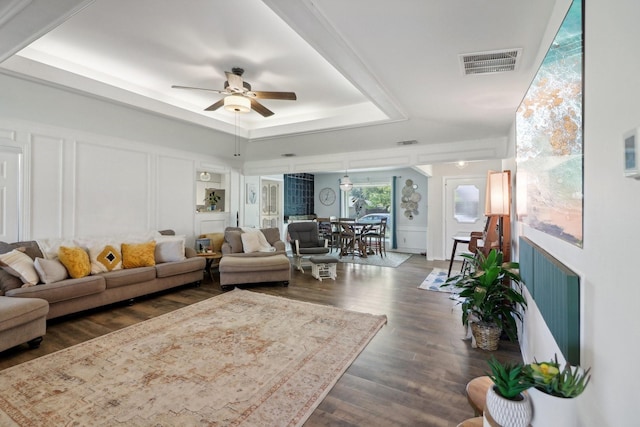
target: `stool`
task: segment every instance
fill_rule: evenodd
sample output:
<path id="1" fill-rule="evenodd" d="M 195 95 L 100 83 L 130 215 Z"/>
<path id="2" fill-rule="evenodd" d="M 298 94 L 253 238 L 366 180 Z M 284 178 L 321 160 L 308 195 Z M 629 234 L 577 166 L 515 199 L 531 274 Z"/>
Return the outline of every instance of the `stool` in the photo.
<path id="1" fill-rule="evenodd" d="M 459 424 L 458 425 L 457 427 L 483 427 L 483 417 L 474 417 L 476 418 L 471 418 L 466 420 Z"/>
<path id="2" fill-rule="evenodd" d="M 326 256 L 314 256 L 310 257 L 310 261 L 312 264 L 312 276 L 320 281 L 324 278 L 335 280 L 337 276 L 336 268 L 338 261 L 335 257 L 324 255 Z"/>
<path id="3" fill-rule="evenodd" d="M 482 416 L 486 405 L 486 396 L 488 389 L 494 384 L 489 376 L 481 376 L 469 381 L 466 387 L 466 392 L 469 403 L 473 409 L 476 416 Z"/>
<path id="4" fill-rule="evenodd" d="M 23 343 L 27 342 L 31 348 L 35 348 L 39 347 L 42 337 L 46 332 L 46 317 L 49 311 L 49 304 L 46 300 L 37 298 L 24 298 L 0 296 L 0 351 L 8 349 Z"/>

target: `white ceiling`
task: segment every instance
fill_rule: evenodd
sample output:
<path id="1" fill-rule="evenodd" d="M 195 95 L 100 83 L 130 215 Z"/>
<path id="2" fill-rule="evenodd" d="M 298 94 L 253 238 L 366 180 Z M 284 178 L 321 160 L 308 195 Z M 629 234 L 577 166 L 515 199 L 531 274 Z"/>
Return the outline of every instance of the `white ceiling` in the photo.
<path id="1" fill-rule="evenodd" d="M 244 79 L 257 91 L 296 91 L 298 101 L 260 100 L 276 114 L 266 118 L 254 112 L 237 116 L 242 137 L 267 142 L 286 136 L 396 122 L 413 123 L 397 134 L 399 139 L 415 139 L 422 143 L 475 140 L 506 136 L 517 108 L 557 28 L 552 27 L 568 6 L 569 0 L 431 0 L 187 0 L 0 0 L 0 49 L 0 71 L 24 75 L 233 134 L 235 114 L 222 109 L 212 112 L 202 111 L 222 97 L 214 92 L 171 89 L 172 84 L 223 90 L 226 72 L 237 66 L 245 69 Z M 513 72 L 464 77 L 458 55 L 520 47 L 523 53 L 519 67 Z M 322 152 L 322 146 L 302 149 L 307 156 Z M 365 145 L 354 149 L 372 149 Z"/>

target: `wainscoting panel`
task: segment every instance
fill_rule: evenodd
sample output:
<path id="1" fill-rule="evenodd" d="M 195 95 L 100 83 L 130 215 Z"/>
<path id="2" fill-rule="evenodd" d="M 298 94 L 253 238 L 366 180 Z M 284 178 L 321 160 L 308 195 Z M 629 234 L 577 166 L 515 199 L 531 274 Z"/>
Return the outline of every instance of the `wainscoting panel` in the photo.
<path id="1" fill-rule="evenodd" d="M 64 167 L 64 153 L 65 141 L 62 137 L 42 134 L 30 134 L 31 152 L 31 159 L 30 166 L 31 174 L 29 184 L 32 190 L 30 194 L 30 206 L 32 218 L 30 234 L 31 238 L 62 237 L 64 233 L 63 219 L 65 215 L 71 216 L 73 212 L 64 210 L 63 189 L 63 182 L 65 174 L 72 173 L 72 169 Z"/>
<path id="2" fill-rule="evenodd" d="M 402 252 L 411 253 L 418 253 L 425 252 L 427 246 L 426 242 L 427 238 L 427 228 L 418 226 L 398 226 L 396 231 L 397 233 L 397 250 Z"/>
<path id="3" fill-rule="evenodd" d="M 194 161 L 185 159 L 165 156 L 158 156 L 157 190 L 158 198 L 156 210 L 158 229 L 174 229 L 178 235 L 191 235 L 193 230 L 191 224 L 185 224 L 183 219 L 193 215 L 195 211 L 196 197 L 194 193 L 194 182 L 192 172 L 194 168 Z"/>
<path id="4" fill-rule="evenodd" d="M 81 142 L 76 145 L 75 176 L 76 199 L 75 204 L 76 228 L 73 235 L 95 235 L 97 230 L 103 235 L 120 232 L 147 230 L 152 228 L 150 217 L 151 211 L 152 187 L 151 154 L 143 152 Z"/>
<path id="5" fill-rule="evenodd" d="M 520 237 L 520 269 L 523 274 L 523 278 L 544 320 L 555 339 L 566 360 L 573 365 L 580 365 L 580 283 L 579 276 L 545 251 L 525 237 Z"/>

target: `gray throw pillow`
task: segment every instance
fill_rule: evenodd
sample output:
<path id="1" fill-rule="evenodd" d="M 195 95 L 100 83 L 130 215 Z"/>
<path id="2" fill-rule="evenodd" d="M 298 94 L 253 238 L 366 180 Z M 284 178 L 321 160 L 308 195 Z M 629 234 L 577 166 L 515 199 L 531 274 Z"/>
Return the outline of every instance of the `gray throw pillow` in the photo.
<path id="1" fill-rule="evenodd" d="M 0 270 L 0 296 L 5 295 L 6 292 L 10 290 L 20 288 L 24 283 L 17 277 L 1 269 Z"/>
<path id="2" fill-rule="evenodd" d="M 243 253 L 243 246 L 241 236 L 241 231 L 231 230 L 226 230 L 225 233 L 225 241 L 230 245 L 231 249 L 231 253 Z"/>

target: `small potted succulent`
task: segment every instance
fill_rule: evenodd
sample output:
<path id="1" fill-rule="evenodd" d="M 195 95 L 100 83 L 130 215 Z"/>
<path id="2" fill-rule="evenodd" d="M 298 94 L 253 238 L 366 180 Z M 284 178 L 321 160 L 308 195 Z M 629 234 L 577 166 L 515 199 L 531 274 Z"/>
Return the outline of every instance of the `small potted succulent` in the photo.
<path id="1" fill-rule="evenodd" d="M 532 406 L 526 390 L 531 387 L 530 377 L 526 375 L 522 364 L 518 363 L 513 364 L 500 362 L 493 356 L 488 362 L 491 369 L 489 376 L 495 384 L 487 390 L 486 403 L 486 410 L 493 421 L 502 426 L 519 427 L 528 427 L 532 418 Z"/>
<path id="2" fill-rule="evenodd" d="M 534 412 L 532 422 L 536 425 L 559 425 L 570 427 L 580 425 L 577 416 L 578 411 L 575 405 L 575 400 L 586 388 L 590 380 L 590 368 L 585 370 L 567 364 L 561 369 L 556 355 L 552 361 L 544 362 L 537 362 L 525 365 L 523 372 L 527 377 L 532 386 L 529 392 Z"/>
<path id="3" fill-rule="evenodd" d="M 579 367 L 573 367 L 567 363 L 561 371 L 556 355 L 553 361 L 529 364 L 525 368 L 525 372 L 529 377 L 533 387 L 549 395 L 564 398 L 572 398 L 576 397 L 582 393 L 590 381 L 590 368 L 583 372 Z"/>

